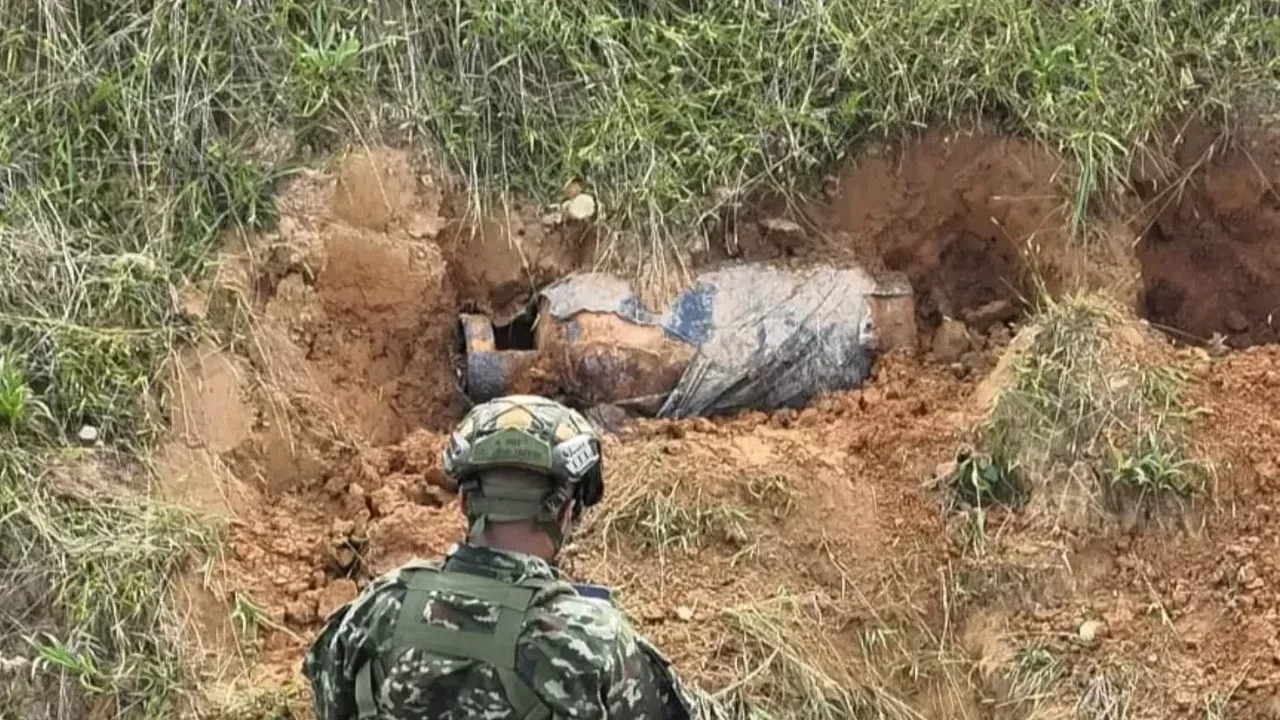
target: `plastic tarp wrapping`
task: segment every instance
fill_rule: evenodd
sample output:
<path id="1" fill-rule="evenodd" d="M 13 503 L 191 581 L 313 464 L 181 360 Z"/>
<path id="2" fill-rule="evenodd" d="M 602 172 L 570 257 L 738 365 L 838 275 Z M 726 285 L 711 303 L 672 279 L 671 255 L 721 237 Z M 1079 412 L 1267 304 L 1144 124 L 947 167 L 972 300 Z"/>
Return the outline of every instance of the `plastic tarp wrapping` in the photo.
<path id="1" fill-rule="evenodd" d="M 609 275 L 587 274 L 570 277 L 543 290 L 544 310 L 561 323 L 582 312 L 611 313 L 631 323 L 659 326 L 670 337 L 697 348 L 675 387 L 668 393 L 657 416 L 675 418 L 713 415 L 744 409 L 773 409 L 802 406 L 819 393 L 859 388 L 870 373 L 876 355 L 876 340 L 869 297 L 910 295 L 910 287 L 878 283 L 860 269 L 817 268 L 793 271 L 754 265 L 741 265 L 704 273 L 660 315 L 645 308 L 626 281 Z"/>

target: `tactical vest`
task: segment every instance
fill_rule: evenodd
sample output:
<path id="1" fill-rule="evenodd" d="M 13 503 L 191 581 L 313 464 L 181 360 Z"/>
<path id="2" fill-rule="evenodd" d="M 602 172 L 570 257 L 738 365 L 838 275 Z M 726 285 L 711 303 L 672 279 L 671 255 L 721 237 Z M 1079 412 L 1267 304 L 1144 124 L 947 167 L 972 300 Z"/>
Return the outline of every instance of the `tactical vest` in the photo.
<path id="1" fill-rule="evenodd" d="M 516 646 L 533 598 L 537 591 L 557 581 L 545 579 L 530 580 L 517 584 L 467 573 L 444 571 L 429 565 L 419 565 L 407 571 L 407 590 L 392 635 L 383 652 L 363 665 L 356 676 L 356 700 L 359 720 L 372 720 L 379 717 L 375 697 L 388 668 L 406 651 L 412 648 L 428 651 L 433 654 L 485 662 L 496 670 L 508 700 L 520 720 L 549 720 L 553 714 L 529 684 L 516 673 Z M 492 631 L 455 630 L 428 623 L 423 615 L 433 591 L 446 591 L 487 601 L 499 608 L 499 615 Z M 602 589 L 586 585 L 595 593 Z"/>

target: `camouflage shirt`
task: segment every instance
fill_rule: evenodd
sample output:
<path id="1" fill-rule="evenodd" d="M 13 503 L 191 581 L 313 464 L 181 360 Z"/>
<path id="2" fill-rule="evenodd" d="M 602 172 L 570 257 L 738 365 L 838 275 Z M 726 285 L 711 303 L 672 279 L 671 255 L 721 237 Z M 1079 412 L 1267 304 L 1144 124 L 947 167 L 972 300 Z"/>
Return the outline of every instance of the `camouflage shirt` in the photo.
<path id="1" fill-rule="evenodd" d="M 695 707 L 689 694 L 654 647 L 638 635 L 619 610 L 609 604 L 568 593 L 555 568 L 539 558 L 469 545 L 455 546 L 444 562 L 444 571 L 471 573 L 515 584 L 531 579 L 551 581 L 535 594 L 516 642 L 515 671 L 551 710 L 554 718 L 633 720 L 688 717 L 683 707 L 694 708 L 693 717 L 709 716 L 709 709 Z M 334 611 L 303 662 L 303 673 L 311 680 L 317 720 L 346 720 L 356 718 L 355 678 L 362 665 L 388 648 L 407 591 L 406 571 L 422 563 L 411 563 L 374 581 L 358 598 Z M 502 720 L 515 717 L 496 671 L 486 663 L 434 654 L 419 648 L 408 648 L 389 665 L 376 691 L 382 715 L 400 720 Z M 498 610 L 480 601 L 443 592 L 432 595 L 424 613 L 427 622 L 453 628 L 493 620 Z"/>

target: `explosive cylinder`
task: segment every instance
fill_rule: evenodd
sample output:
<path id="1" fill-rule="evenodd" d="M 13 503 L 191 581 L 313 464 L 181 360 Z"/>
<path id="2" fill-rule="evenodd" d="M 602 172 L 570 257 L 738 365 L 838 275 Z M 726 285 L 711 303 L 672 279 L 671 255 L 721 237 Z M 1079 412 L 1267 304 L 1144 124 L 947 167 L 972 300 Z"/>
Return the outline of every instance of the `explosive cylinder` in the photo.
<path id="1" fill-rule="evenodd" d="M 466 392 L 476 402 L 511 392 L 566 395 L 586 405 L 615 404 L 649 415 L 683 417 L 739 410 L 802 406 L 818 393 L 860 387 L 880 352 L 915 344 L 915 304 L 910 288 L 903 280 L 877 282 L 857 268 L 812 268 L 803 271 L 781 270 L 766 266 L 740 265 L 703 274 L 660 313 L 646 309 L 625 280 L 596 272 L 571 276 L 542 290 L 537 299 L 527 346 L 498 348 L 493 324 L 484 315 L 466 314 L 459 317 L 466 353 Z"/>

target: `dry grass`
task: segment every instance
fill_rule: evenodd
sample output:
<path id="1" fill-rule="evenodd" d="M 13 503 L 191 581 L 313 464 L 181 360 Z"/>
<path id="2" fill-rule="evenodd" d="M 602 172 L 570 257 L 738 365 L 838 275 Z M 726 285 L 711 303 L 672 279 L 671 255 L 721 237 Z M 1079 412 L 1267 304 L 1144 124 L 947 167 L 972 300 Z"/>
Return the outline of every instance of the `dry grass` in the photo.
<path id="1" fill-rule="evenodd" d="M 666 453 L 663 441 L 648 441 L 638 446 L 627 448 L 625 461 L 616 454 L 610 468 L 617 468 L 607 478 L 608 490 L 603 505 L 586 516 L 581 532 L 598 536 L 606 551 L 625 541 L 643 550 L 694 552 L 715 543 L 724 543 L 742 553 L 750 553 L 748 544 L 757 534 L 759 522 L 766 517 L 781 521 L 792 511 L 796 498 L 792 479 L 784 475 L 736 475 L 728 467 L 688 462 Z"/>
<path id="2" fill-rule="evenodd" d="M 980 690 L 971 683 L 972 663 L 957 646 L 950 609 L 943 601 L 941 623 L 901 586 L 892 583 L 874 600 L 863 595 L 849 582 L 844 595 L 834 597 L 824 592 L 780 593 L 771 599 L 748 602 L 724 610 L 734 645 L 738 649 L 735 682 L 720 691 L 717 696 L 753 718 L 814 718 L 824 720 L 843 718 L 876 718 L 880 720 L 920 720 L 935 717 L 975 720 L 981 716 L 977 703 Z"/>
<path id="3" fill-rule="evenodd" d="M 168 590 L 173 573 L 187 558 L 214 550 L 216 539 L 184 513 L 148 502 L 120 487 L 121 480 L 102 477 L 116 460 L 90 455 L 53 462 L 11 450 L 0 451 L 0 654 L 27 660 L 34 673 L 33 693 L 25 697 L 12 695 L 22 685 L 0 688 L 8 706 L 33 718 L 81 719 L 87 703 L 121 717 L 172 718 L 185 669 L 174 640 L 177 622 Z M 92 475 L 84 483 L 66 484 L 54 473 L 30 477 L 29 467 L 72 468 Z M 89 492 L 97 484 L 109 492 Z M 119 473 L 132 474 L 126 465 Z"/>

